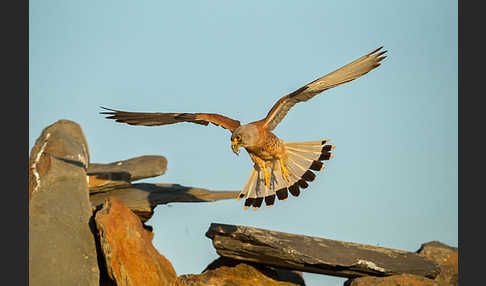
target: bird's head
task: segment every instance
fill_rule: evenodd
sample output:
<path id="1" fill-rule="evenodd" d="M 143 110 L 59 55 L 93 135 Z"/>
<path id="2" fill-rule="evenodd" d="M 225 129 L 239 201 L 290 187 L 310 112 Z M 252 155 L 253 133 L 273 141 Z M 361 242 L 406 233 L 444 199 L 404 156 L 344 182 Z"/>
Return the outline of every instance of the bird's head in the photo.
<path id="1" fill-rule="evenodd" d="M 258 140 L 258 131 L 256 127 L 252 125 L 242 125 L 235 129 L 231 137 L 231 147 L 234 153 L 238 155 L 239 153 L 239 149 L 241 146 L 246 147 L 251 146 L 256 144 Z"/>

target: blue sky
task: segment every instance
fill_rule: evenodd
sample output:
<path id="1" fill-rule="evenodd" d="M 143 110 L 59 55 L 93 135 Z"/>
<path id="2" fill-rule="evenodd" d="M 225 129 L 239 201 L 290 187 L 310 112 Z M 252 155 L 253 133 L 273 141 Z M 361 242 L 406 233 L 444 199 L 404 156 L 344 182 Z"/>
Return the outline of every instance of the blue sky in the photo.
<path id="1" fill-rule="evenodd" d="M 301 196 L 259 211 L 243 210 L 241 202 L 231 200 L 212 203 L 194 203 L 159 206 L 149 223 L 154 227 L 156 248 L 172 262 L 178 274 L 199 273 L 218 256 L 204 233 L 212 222 L 252 226 L 293 233 L 415 251 L 425 242 L 437 240 L 453 246 L 458 244 L 458 203 L 457 34 L 457 1 L 217 1 L 113 1 L 31 0 L 29 22 L 29 151 L 44 128 L 60 119 L 70 119 L 80 124 L 87 138 L 92 162 L 107 163 L 143 155 L 164 155 L 168 160 L 168 171 L 162 176 L 145 182 L 175 183 L 217 190 L 239 190 L 247 180 L 252 164 L 245 152 L 237 157 L 230 151 L 230 132 L 215 126 L 205 127 L 188 123 L 159 127 L 138 127 L 115 123 L 98 114 L 101 106 L 130 111 L 161 112 L 204 112 L 221 113 L 246 123 L 263 118 L 280 97 L 325 74 L 383 45 L 389 51 L 381 66 L 359 79 L 327 91 L 307 102 L 295 106 L 274 131 L 284 141 L 305 141 L 328 138 L 337 146 L 327 167 Z M 305 273 L 307 285 L 341 285 L 345 279 Z"/>

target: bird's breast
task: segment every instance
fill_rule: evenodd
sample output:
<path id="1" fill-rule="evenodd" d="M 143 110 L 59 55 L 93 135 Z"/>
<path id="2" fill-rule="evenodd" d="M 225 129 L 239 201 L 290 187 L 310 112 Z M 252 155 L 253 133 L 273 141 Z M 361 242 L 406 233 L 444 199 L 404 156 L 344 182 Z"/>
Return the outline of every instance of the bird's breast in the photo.
<path id="1" fill-rule="evenodd" d="M 259 140 L 259 143 L 253 146 L 245 147 L 249 153 L 251 153 L 256 156 L 264 160 L 271 160 L 276 159 L 282 157 L 285 152 L 284 145 L 282 141 L 272 133 L 269 132 Z"/>

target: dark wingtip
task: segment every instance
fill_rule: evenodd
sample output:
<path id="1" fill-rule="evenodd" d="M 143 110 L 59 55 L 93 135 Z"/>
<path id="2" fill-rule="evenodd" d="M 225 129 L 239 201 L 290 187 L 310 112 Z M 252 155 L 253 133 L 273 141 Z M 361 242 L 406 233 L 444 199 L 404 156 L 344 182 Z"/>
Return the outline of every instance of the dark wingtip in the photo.
<path id="1" fill-rule="evenodd" d="M 387 52 L 387 50 L 385 50 L 379 53 L 380 54 L 374 54 L 377 52 L 381 50 L 381 48 L 382 50 L 384 46 L 382 46 L 378 48 L 371 52 L 366 55 L 367 56 L 371 56 L 373 55 L 374 57 L 378 57 L 383 54 Z"/>
<path id="2" fill-rule="evenodd" d="M 375 55 L 376 58 L 377 56 L 377 58 L 386 53 L 388 51 L 384 50 L 386 51 L 383 51 Z"/>
<path id="3" fill-rule="evenodd" d="M 101 106 L 98 106 L 101 108 L 105 110 L 109 110 L 107 111 L 101 111 L 100 114 L 111 115 L 117 112 L 117 110 L 112 109 Z"/>
<path id="4" fill-rule="evenodd" d="M 383 46 L 380 47 L 374 50 L 373 51 L 368 53 L 367 56 L 369 56 L 375 53 L 383 48 Z"/>
<path id="5" fill-rule="evenodd" d="M 385 59 L 386 57 L 387 59 L 387 56 L 384 56 L 377 58 L 378 63 L 379 62 Z"/>
<path id="6" fill-rule="evenodd" d="M 98 106 L 102 109 L 108 110 L 112 111 L 116 111 L 115 110 L 102 106 Z"/>

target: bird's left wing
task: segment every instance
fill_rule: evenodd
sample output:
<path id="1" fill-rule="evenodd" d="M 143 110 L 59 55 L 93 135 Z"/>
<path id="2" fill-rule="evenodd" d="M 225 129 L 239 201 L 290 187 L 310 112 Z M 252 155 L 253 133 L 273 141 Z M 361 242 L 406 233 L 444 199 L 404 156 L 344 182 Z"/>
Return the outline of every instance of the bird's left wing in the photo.
<path id="1" fill-rule="evenodd" d="M 154 126 L 166 125 L 184 122 L 189 122 L 207 126 L 210 123 L 220 126 L 233 132 L 240 125 L 240 121 L 229 118 L 220 114 L 202 113 L 153 113 L 131 112 L 116 110 L 103 107 L 102 108 L 109 111 L 101 112 L 101 114 L 109 115 L 106 119 L 113 119 L 117 122 L 127 123 L 131 125 Z"/>
<path id="2" fill-rule="evenodd" d="M 380 61 L 387 57 L 382 55 L 387 51 L 378 52 L 384 47 L 381 47 L 373 51 L 342 67 L 316 80 L 281 98 L 272 108 L 267 115 L 262 121 L 264 126 L 269 130 L 273 130 L 281 121 L 292 107 L 297 103 L 306 101 L 325 90 L 353 80 L 367 73 L 380 65 Z"/>

